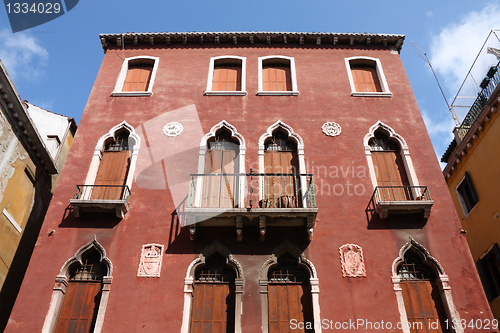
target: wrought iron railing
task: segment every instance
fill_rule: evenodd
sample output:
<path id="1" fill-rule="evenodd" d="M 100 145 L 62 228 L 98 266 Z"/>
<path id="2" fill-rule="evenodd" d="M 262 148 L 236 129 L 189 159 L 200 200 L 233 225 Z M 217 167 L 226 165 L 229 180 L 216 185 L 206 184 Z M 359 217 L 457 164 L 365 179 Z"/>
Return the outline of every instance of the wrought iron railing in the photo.
<path id="1" fill-rule="evenodd" d="M 432 201 L 431 196 L 429 190 L 427 186 L 377 186 L 374 191 L 373 195 L 373 199 L 377 202 L 398 201 Z"/>
<path id="2" fill-rule="evenodd" d="M 481 90 L 461 124 L 461 125 L 456 128 L 456 133 L 460 139 L 464 139 L 464 138 L 474 123 L 478 116 L 484 108 L 488 100 L 492 95 L 495 90 L 500 83 L 500 62 L 496 66 L 492 66 L 488 72 L 487 75 L 480 85 Z"/>
<path id="3" fill-rule="evenodd" d="M 253 172 L 246 174 L 233 174 L 226 173 L 218 174 L 192 174 L 190 180 L 190 188 L 188 198 L 188 208 L 194 208 L 311 208 L 316 208 L 313 178 L 313 174 L 300 174 L 292 173 L 286 174 L 264 173 L 258 174 Z"/>
<path id="4" fill-rule="evenodd" d="M 121 186 L 111 185 L 76 185 L 75 191 L 72 199 L 77 200 L 88 201 L 97 200 L 102 201 L 123 200 L 127 203 L 130 195 L 129 187 L 125 185 Z"/>

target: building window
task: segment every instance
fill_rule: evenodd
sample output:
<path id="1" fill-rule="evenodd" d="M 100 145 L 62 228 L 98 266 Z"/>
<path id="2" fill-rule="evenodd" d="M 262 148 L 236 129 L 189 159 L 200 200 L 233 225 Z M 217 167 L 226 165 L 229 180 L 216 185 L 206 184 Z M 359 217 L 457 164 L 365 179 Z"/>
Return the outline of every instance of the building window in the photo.
<path id="1" fill-rule="evenodd" d="M 487 297 L 490 302 L 500 296 L 500 250 L 499 245 L 495 243 L 488 252 L 481 257 L 476 263 L 481 280 Z"/>
<path id="2" fill-rule="evenodd" d="M 469 173 L 465 171 L 465 175 L 463 179 L 456 189 L 457 195 L 462 208 L 465 215 L 469 214 L 470 211 L 474 208 L 478 201 L 478 197 L 476 192 L 471 178 Z"/>
<path id="3" fill-rule="evenodd" d="M 265 142 L 264 163 L 264 197 L 261 202 L 261 206 L 265 208 L 293 208 L 302 207 L 302 200 L 300 194 L 300 181 L 299 166 L 297 150 L 297 145 L 288 135 L 284 129 L 279 128 L 272 132 L 272 136 Z"/>
<path id="4" fill-rule="evenodd" d="M 290 255 L 286 254 L 279 258 L 277 265 L 268 272 L 268 333 L 288 332 L 290 328 L 290 324 L 294 319 L 296 323 L 314 323 L 311 294 L 309 281 L 310 277 L 306 269 L 298 265 L 298 260 Z M 298 329 L 297 332 L 314 332 L 314 329 L 302 330 Z"/>
<path id="5" fill-rule="evenodd" d="M 259 57 L 259 88 L 258 95 L 298 95 L 299 93 L 297 87 L 294 57 L 276 56 Z"/>
<path id="6" fill-rule="evenodd" d="M 408 323 L 412 327 L 417 327 L 414 325 L 421 325 L 423 332 L 434 332 L 435 330 L 430 327 L 429 323 L 438 323 L 438 328 L 437 332 L 449 332 L 448 328 L 445 321 L 447 319 L 445 310 L 436 280 L 437 276 L 432 268 L 424 264 L 424 263 L 417 253 L 409 251 L 404 256 L 404 260 L 398 268 L 398 276 L 400 279 L 400 285 L 402 292 Z"/>
<path id="7" fill-rule="evenodd" d="M 148 96 L 152 94 L 152 90 L 158 66 L 159 58 L 146 56 L 127 58 L 124 61 L 118 78 L 112 96 Z"/>
<path id="8" fill-rule="evenodd" d="M 205 92 L 206 95 L 246 95 L 245 85 L 246 67 L 246 58 L 234 56 L 224 56 L 222 57 L 212 57 L 210 61 L 210 66 L 207 84 L 207 89 Z"/>
<path id="9" fill-rule="evenodd" d="M 352 93 L 350 94 L 353 96 L 391 96 L 392 94 L 389 90 L 382 68 L 381 64 L 379 59 L 367 57 L 353 57 L 345 59 L 349 79 Z"/>
<path id="10" fill-rule="evenodd" d="M 191 314 L 190 332 L 235 332 L 235 283 L 236 273 L 232 267 L 227 266 L 225 258 L 217 253 L 206 259 L 206 264 L 198 268 L 195 274 L 195 280 L 193 288 L 193 296 Z"/>

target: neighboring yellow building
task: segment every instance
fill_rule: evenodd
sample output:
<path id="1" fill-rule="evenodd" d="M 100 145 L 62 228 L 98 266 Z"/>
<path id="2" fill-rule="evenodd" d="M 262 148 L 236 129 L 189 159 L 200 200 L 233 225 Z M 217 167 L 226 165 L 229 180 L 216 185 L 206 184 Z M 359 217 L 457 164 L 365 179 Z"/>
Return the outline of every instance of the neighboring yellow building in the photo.
<path id="1" fill-rule="evenodd" d="M 454 129 L 455 138 L 446 151 L 441 160 L 447 164 L 443 171 L 460 219 L 474 260 L 476 264 L 488 299 L 495 318 L 500 319 L 500 168 L 500 69 L 500 63 L 487 70 L 483 70 L 484 79 L 480 84 L 478 95 L 462 123 Z M 492 61 L 496 58 L 489 53 L 484 58 Z"/>
<path id="2" fill-rule="evenodd" d="M 76 123 L 72 118 L 56 114 L 40 108 L 21 100 L 2 62 L 0 61 L 0 253 L 0 331 L 2 331 L 14 303 L 50 201 L 55 183 L 76 131 Z"/>

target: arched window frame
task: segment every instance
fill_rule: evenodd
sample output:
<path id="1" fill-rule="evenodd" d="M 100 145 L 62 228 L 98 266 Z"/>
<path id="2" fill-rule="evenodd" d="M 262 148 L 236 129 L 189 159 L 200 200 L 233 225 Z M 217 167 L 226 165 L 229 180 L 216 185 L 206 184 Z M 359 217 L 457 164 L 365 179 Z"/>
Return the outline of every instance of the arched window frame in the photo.
<path id="1" fill-rule="evenodd" d="M 181 333 L 189 333 L 190 329 L 192 303 L 193 297 L 193 289 L 195 281 L 195 273 L 198 267 L 205 265 L 207 258 L 208 258 L 217 253 L 226 259 L 226 264 L 234 269 L 236 275 L 235 282 L 235 333 L 241 333 L 242 298 L 244 281 L 242 268 L 238 261 L 236 261 L 228 249 L 219 242 L 216 241 L 204 249 L 197 259 L 191 262 L 187 270 L 184 285 L 184 302 Z"/>
<path id="2" fill-rule="evenodd" d="M 246 87 L 246 57 L 234 56 L 219 56 L 215 57 L 210 57 L 210 64 L 207 83 L 207 87 L 204 95 L 232 95 L 243 96 L 247 94 Z M 215 62 L 219 60 L 225 60 L 223 59 L 232 60 L 241 60 L 241 90 L 237 91 L 213 91 L 212 89 L 214 70 Z"/>
<path id="3" fill-rule="evenodd" d="M 375 137 L 375 132 L 380 129 L 384 130 L 389 137 L 389 139 L 393 139 L 398 143 L 408 180 L 411 186 L 418 186 L 419 184 L 418 180 L 412 161 L 408 147 L 403 137 L 398 134 L 389 126 L 385 124 L 379 120 L 379 121 L 369 128 L 369 132 L 365 136 L 363 140 L 365 155 L 367 159 L 370 175 L 374 190 L 378 185 L 376 172 L 372 157 L 371 148 L 369 144 L 370 140 Z"/>
<path id="4" fill-rule="evenodd" d="M 116 135 L 122 128 L 129 132 L 129 149 L 131 153 L 130 161 L 130 165 L 125 184 L 131 190 L 133 181 L 133 177 L 135 170 L 140 144 L 140 139 L 132 126 L 125 121 L 115 126 L 107 133 L 100 138 L 97 143 L 85 182 L 85 185 L 93 185 L 95 181 L 104 150 L 105 145 L 107 141 L 115 139 Z"/>
<path id="5" fill-rule="evenodd" d="M 149 96 L 153 94 L 153 87 L 158 67 L 159 57 L 147 56 L 134 56 L 136 57 L 125 58 L 120 71 L 113 91 L 111 96 Z M 153 61 L 154 63 L 148 87 L 145 91 L 123 91 L 125 81 L 129 68 L 129 63 L 138 60 L 144 60 Z"/>
<path id="6" fill-rule="evenodd" d="M 245 174 L 245 151 L 246 145 L 244 137 L 239 133 L 237 131 L 235 127 L 223 119 L 222 121 L 212 127 L 209 133 L 204 135 L 200 142 L 198 165 L 198 174 L 204 174 L 205 170 L 205 159 L 208 148 L 208 139 L 216 137 L 216 132 L 222 128 L 229 130 L 232 138 L 235 138 L 239 144 L 239 151 L 237 159 L 238 165 L 238 169 L 235 173 Z M 245 177 L 239 177 L 238 207 L 245 207 L 245 190 L 244 181 L 246 181 Z M 198 208 L 201 201 L 201 191 L 196 193 L 195 202 Z M 199 176 L 198 181 L 197 188 L 202 188 L 202 178 Z"/>
<path id="7" fill-rule="evenodd" d="M 295 96 L 300 94 L 299 93 L 297 86 L 295 62 L 293 57 L 284 56 L 278 55 L 269 55 L 271 56 L 258 57 L 258 90 L 257 95 L 291 95 Z M 263 90 L 263 63 L 270 59 L 275 59 L 281 61 L 288 62 L 290 67 L 290 74 L 291 78 L 292 90 L 290 91 L 267 91 Z"/>
<path id="8" fill-rule="evenodd" d="M 259 292 L 261 296 L 262 333 L 268 333 L 269 329 L 268 324 L 268 286 L 269 282 L 268 277 L 269 270 L 278 265 L 278 259 L 287 253 L 292 256 L 298 259 L 298 266 L 304 268 L 309 274 L 310 280 L 313 316 L 314 323 L 321 323 L 319 299 L 319 281 L 316 269 L 311 261 L 306 258 L 301 250 L 286 240 L 284 243 L 277 248 L 261 267 L 259 278 Z M 322 333 L 321 325 L 316 325 L 315 330 L 316 333 Z"/>
<path id="9" fill-rule="evenodd" d="M 297 147 L 297 153 L 299 165 L 298 173 L 302 175 L 306 174 L 306 170 L 304 150 L 304 144 L 302 138 L 298 134 L 294 132 L 293 128 L 282 121 L 278 120 L 266 130 L 266 132 L 259 137 L 258 148 L 258 152 L 259 170 L 264 173 L 265 167 L 264 157 L 265 151 L 265 143 L 268 138 L 272 138 L 274 131 L 279 128 L 283 130 L 287 133 L 288 137 L 292 139 L 296 143 Z M 306 195 L 307 191 L 307 176 L 300 176 L 300 188 L 302 196 L 303 202 L 302 207 L 309 207 L 309 203 L 307 201 L 308 196 Z M 263 199 L 262 196 L 263 191 L 262 187 L 263 185 L 261 181 L 259 184 L 259 201 Z"/>
<path id="10" fill-rule="evenodd" d="M 106 311 L 112 279 L 113 266 L 111 261 L 107 258 L 105 250 L 95 237 L 94 239 L 76 251 L 75 255 L 64 263 L 59 273 L 56 278 L 50 303 L 48 312 L 46 316 L 42 330 L 42 333 L 50 333 L 54 330 L 58 317 L 60 308 L 69 283 L 70 268 L 76 263 L 83 264 L 82 257 L 88 250 L 93 249 L 97 251 L 100 255 L 100 261 L 105 265 L 107 272 L 103 278 L 102 283 L 102 292 L 93 333 L 100 333 L 104 322 L 105 311 Z"/>
<path id="11" fill-rule="evenodd" d="M 433 268 L 437 276 L 436 281 L 443 304 L 445 309 L 446 315 L 450 322 L 455 322 L 460 323 L 460 317 L 454 303 L 451 290 L 449 283 L 449 278 L 440 264 L 435 258 L 431 256 L 427 249 L 410 237 L 409 241 L 400 249 L 398 257 L 393 261 L 392 268 L 392 277 L 393 289 L 395 292 L 402 325 L 403 333 L 411 333 L 408 325 L 408 321 L 403 296 L 402 288 L 400 284 L 402 280 L 398 275 L 398 268 L 404 261 L 406 252 L 411 249 L 416 252 L 418 252 L 423 259 L 423 262 L 429 263 L 429 266 Z M 456 333 L 463 333 L 464 331 L 461 325 L 450 325 L 450 331 Z"/>
<path id="12" fill-rule="evenodd" d="M 376 58 L 364 56 L 357 56 L 353 57 L 345 58 L 345 62 L 351 89 L 351 96 L 358 96 L 381 97 L 388 97 L 392 96 L 392 92 L 390 92 L 384 73 L 382 67 L 380 60 Z M 351 61 L 363 61 L 369 63 L 376 65 L 375 66 L 382 91 L 380 92 L 360 92 L 356 91 L 353 76 L 351 70 Z"/>

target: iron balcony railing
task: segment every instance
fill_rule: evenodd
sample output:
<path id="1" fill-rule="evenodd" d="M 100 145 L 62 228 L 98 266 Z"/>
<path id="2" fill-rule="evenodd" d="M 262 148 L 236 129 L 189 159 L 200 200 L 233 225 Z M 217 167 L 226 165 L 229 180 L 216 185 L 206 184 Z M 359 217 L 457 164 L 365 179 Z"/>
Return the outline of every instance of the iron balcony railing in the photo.
<path id="1" fill-rule="evenodd" d="M 313 174 L 300 174 L 292 173 L 286 174 L 264 173 L 257 174 L 252 172 L 245 174 L 226 173 L 216 174 L 192 174 L 190 180 L 190 188 L 188 198 L 188 208 L 194 208 L 266 208 L 316 208 L 313 178 Z"/>
<path id="2" fill-rule="evenodd" d="M 463 140 L 474 123 L 478 116 L 484 108 L 489 99 L 492 95 L 495 90 L 500 83 L 500 71 L 498 70 L 500 67 L 500 62 L 496 66 L 492 66 L 488 72 L 487 75 L 481 83 L 480 86 L 481 90 L 461 124 L 461 125 L 456 128 L 456 133 L 461 140 Z"/>
<path id="3" fill-rule="evenodd" d="M 129 187 L 125 185 L 121 186 L 113 185 L 76 185 L 75 191 L 72 199 L 82 201 L 114 201 L 118 200 L 125 201 L 127 204 L 130 194 Z"/>
<path id="4" fill-rule="evenodd" d="M 381 202 L 389 202 L 426 201 L 432 201 L 431 196 L 429 190 L 427 186 L 377 186 L 374 191 L 373 197 L 376 203 Z"/>

